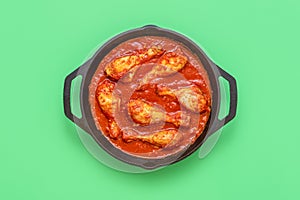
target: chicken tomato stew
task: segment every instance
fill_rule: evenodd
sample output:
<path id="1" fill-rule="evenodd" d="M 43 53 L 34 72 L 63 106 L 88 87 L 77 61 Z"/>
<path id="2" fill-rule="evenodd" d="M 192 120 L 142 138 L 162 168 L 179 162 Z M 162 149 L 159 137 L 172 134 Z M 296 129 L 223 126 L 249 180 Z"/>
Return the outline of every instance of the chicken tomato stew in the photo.
<path id="1" fill-rule="evenodd" d="M 211 108 L 211 91 L 208 76 L 201 62 L 190 50 L 180 43 L 164 37 L 146 36 L 129 40 L 119 45 L 106 55 L 99 65 L 93 77 L 89 86 L 89 101 L 96 126 L 114 146 L 129 154 L 144 157 L 163 157 L 180 151 L 192 144 L 202 133 L 209 119 Z"/>

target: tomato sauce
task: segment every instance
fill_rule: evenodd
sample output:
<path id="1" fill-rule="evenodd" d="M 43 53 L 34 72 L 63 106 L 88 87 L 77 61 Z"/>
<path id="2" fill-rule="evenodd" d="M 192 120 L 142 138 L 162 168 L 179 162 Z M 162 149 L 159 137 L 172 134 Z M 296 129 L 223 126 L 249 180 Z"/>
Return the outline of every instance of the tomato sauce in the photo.
<path id="1" fill-rule="evenodd" d="M 125 152 L 136 156 L 147 157 L 163 157 L 177 152 L 191 145 L 202 133 L 210 116 L 210 109 L 200 113 L 192 112 L 180 105 L 177 98 L 169 96 L 159 96 L 156 91 L 158 85 L 166 85 L 172 89 L 176 89 L 194 85 L 201 89 L 202 92 L 208 101 L 208 105 L 211 106 L 211 91 L 208 76 L 200 60 L 186 47 L 180 43 L 163 37 L 149 36 L 145 36 L 126 41 L 118 46 L 108 53 L 100 63 L 91 81 L 89 88 L 89 101 L 96 126 L 106 137 L 113 145 Z M 116 58 L 135 52 L 140 49 L 147 49 L 158 45 L 167 52 L 174 52 L 187 57 L 188 61 L 184 68 L 177 72 L 169 76 L 162 77 L 158 77 L 140 88 L 138 86 L 139 81 L 150 71 L 157 61 L 157 57 L 141 65 L 138 69 L 132 81 L 128 83 L 124 83 L 120 81 L 115 81 L 116 85 L 113 93 L 121 98 L 120 110 L 115 115 L 115 120 L 120 128 L 125 131 L 128 129 L 133 129 L 142 134 L 150 134 L 156 131 L 170 128 L 177 129 L 185 134 L 179 145 L 173 148 L 161 148 L 149 143 L 141 141 L 136 141 L 126 142 L 120 137 L 114 139 L 109 137 L 108 120 L 100 108 L 95 94 L 98 84 L 105 79 L 108 79 L 104 73 L 104 68 L 112 61 Z M 159 107 L 167 113 L 182 111 L 186 113 L 190 116 L 191 120 L 188 127 L 181 127 L 177 128 L 174 124 L 164 122 L 143 126 L 136 124 L 128 113 L 128 101 L 133 99 L 141 99 L 154 104 Z"/>

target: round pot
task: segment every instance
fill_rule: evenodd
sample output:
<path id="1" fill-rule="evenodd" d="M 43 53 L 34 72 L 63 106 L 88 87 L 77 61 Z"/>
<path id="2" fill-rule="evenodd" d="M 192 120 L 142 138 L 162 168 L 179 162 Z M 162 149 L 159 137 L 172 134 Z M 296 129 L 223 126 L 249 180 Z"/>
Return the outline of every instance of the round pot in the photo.
<path id="1" fill-rule="evenodd" d="M 177 162 L 187 157 L 197 150 L 205 141 L 208 137 L 235 117 L 237 104 L 237 88 L 235 79 L 230 75 L 212 62 L 199 47 L 192 41 L 186 37 L 176 32 L 158 27 L 153 25 L 148 25 L 143 27 L 127 31 L 115 36 L 98 49 L 92 57 L 81 66 L 71 73 L 65 78 L 64 89 L 64 111 L 66 116 L 78 126 L 92 136 L 97 143 L 102 148 L 112 156 L 124 162 L 150 170 Z M 109 52 L 120 44 L 131 39 L 144 36 L 156 36 L 165 37 L 181 43 L 197 56 L 202 63 L 208 75 L 211 87 L 212 99 L 211 111 L 210 118 L 206 125 L 206 127 L 202 133 L 192 145 L 179 154 L 171 155 L 161 158 L 143 158 L 128 154 L 117 148 L 98 130 L 95 124 L 90 107 L 89 100 L 89 87 L 92 78 L 100 62 Z M 71 111 L 70 92 L 72 80 L 80 75 L 82 79 L 80 90 L 80 106 L 82 117 L 80 118 L 76 117 Z M 230 95 L 229 112 L 227 116 L 220 120 L 218 117 L 221 103 L 219 77 L 222 77 L 228 81 L 230 86 Z"/>

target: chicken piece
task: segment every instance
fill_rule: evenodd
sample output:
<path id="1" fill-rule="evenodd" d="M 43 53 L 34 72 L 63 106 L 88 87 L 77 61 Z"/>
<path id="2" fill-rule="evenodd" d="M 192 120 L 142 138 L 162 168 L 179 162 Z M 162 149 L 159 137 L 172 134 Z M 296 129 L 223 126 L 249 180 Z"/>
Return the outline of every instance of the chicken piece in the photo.
<path id="1" fill-rule="evenodd" d="M 158 65 L 154 66 L 152 70 L 146 74 L 139 84 L 139 87 L 150 82 L 148 81 L 150 81 L 156 77 L 161 76 L 166 77 L 164 76 L 168 76 L 177 72 L 183 68 L 187 62 L 187 57 L 186 57 L 182 55 L 178 55 L 173 52 L 167 52 L 169 53 L 165 53 L 160 59 L 158 63 Z"/>
<path id="2" fill-rule="evenodd" d="M 141 65 L 137 65 L 132 68 L 125 74 L 121 77 L 120 81 L 124 83 L 130 83 L 133 79 L 135 75 L 136 72 L 140 66 Z"/>
<path id="3" fill-rule="evenodd" d="M 138 134 L 135 132 L 124 132 L 123 135 L 123 140 L 128 141 L 126 142 L 136 141 L 140 140 L 141 141 L 147 142 L 156 146 L 161 147 L 166 147 L 166 146 L 170 147 L 175 145 L 178 144 L 183 137 L 183 134 L 180 132 L 174 129 L 169 129 L 165 130 L 161 130 L 151 134 L 144 135 Z"/>
<path id="4" fill-rule="evenodd" d="M 150 103 L 143 100 L 137 100 L 139 99 L 135 100 L 130 100 L 128 106 L 129 113 L 134 121 L 142 125 L 148 125 L 152 123 L 158 123 L 163 121 L 168 122 L 173 124 L 177 127 L 182 126 L 188 126 L 190 122 L 190 116 L 183 112 L 179 111 L 171 113 L 166 113 L 160 108 Z"/>
<path id="5" fill-rule="evenodd" d="M 109 119 L 108 122 L 108 127 L 109 135 L 110 137 L 115 139 L 116 138 L 121 134 L 121 131 L 118 125 L 115 120 L 111 119 Z"/>
<path id="6" fill-rule="evenodd" d="M 185 107 L 189 110 L 193 112 L 200 113 L 208 109 L 209 109 L 208 101 L 201 91 L 198 87 L 194 85 L 176 90 L 175 89 L 171 89 L 165 86 L 158 85 L 157 88 L 157 94 L 161 96 L 167 95 L 176 98 L 177 96 L 178 101 Z"/>
<path id="7" fill-rule="evenodd" d="M 154 73 L 159 73 L 160 76 L 167 76 L 171 74 L 175 73 L 183 68 L 187 62 L 187 57 L 186 57 L 182 55 L 178 55 L 173 52 L 169 52 L 165 54 L 164 54 L 160 60 L 159 61 L 157 66 L 155 67 L 154 68 Z"/>
<path id="8" fill-rule="evenodd" d="M 121 133 L 121 131 L 115 120 L 113 119 L 114 113 L 116 110 L 118 106 L 119 108 L 120 99 L 114 96 L 113 92 L 115 85 L 114 83 L 106 79 L 99 84 L 96 92 L 96 96 L 101 109 L 108 119 L 108 126 L 109 136 L 112 138 L 117 138 Z"/>
<path id="9" fill-rule="evenodd" d="M 107 76 L 108 76 L 116 80 L 118 80 L 131 69 L 136 66 L 148 61 L 155 57 L 162 55 L 164 52 L 162 48 L 154 46 L 143 53 L 136 54 L 134 55 L 130 55 L 118 58 L 114 60 L 106 66 L 104 70 Z"/>
<path id="10" fill-rule="evenodd" d="M 109 118 L 113 118 L 114 113 L 119 105 L 121 100 L 114 95 L 113 96 L 113 92 L 115 85 L 116 84 L 106 79 L 100 83 L 96 91 L 96 96 L 101 109 L 102 109 L 103 113 Z"/>

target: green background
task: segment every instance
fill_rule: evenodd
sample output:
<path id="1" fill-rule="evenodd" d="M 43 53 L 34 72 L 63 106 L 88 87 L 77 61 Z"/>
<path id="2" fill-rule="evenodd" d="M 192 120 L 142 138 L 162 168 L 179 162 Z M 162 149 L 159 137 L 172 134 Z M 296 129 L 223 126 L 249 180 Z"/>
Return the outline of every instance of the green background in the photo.
<path id="1" fill-rule="evenodd" d="M 133 199 L 228 199 L 300 199 L 300 144 L 299 118 L 300 106 L 299 78 L 300 70 L 299 54 L 300 38 L 300 3 L 296 0 L 275 1 L 267 0 L 257 0 L 247 1 L 229 0 L 225 1 L 207 0 L 164 1 L 160 0 L 144 1 L 104 1 L 96 0 L 74 1 L 48 0 L 42 1 L 34 0 L 22 1 L 0 1 L 0 37 L 1 73 L 0 83 L 1 91 L 0 105 L 1 109 L 0 168 L 0 199 Z M 202 46 L 209 56 L 218 64 L 237 79 L 239 96 L 238 110 L 236 118 L 224 128 L 221 138 L 209 156 L 202 160 L 195 154 L 181 162 L 158 171 L 146 174 L 129 174 L 113 170 L 101 164 L 88 153 L 83 146 L 72 123 L 64 117 L 62 102 L 64 77 L 79 66 L 93 48 L 119 33 L 126 30 L 142 26 L 147 24 L 154 24 L 177 31 L 186 35 Z"/>

